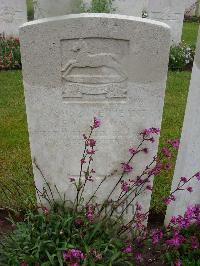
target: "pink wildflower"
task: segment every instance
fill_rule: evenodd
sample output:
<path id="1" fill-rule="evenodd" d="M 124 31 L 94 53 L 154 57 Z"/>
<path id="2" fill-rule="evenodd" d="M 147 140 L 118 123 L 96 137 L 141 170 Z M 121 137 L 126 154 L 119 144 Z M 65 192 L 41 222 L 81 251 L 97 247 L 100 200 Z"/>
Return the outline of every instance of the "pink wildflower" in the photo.
<path id="1" fill-rule="evenodd" d="M 178 149 L 180 144 L 180 140 L 178 139 L 174 139 L 176 140 L 169 140 L 168 143 L 172 145 L 175 149 Z"/>
<path id="2" fill-rule="evenodd" d="M 167 244 L 172 247 L 176 247 L 176 248 L 180 247 L 180 246 L 183 242 L 184 241 L 184 237 L 177 232 L 175 230 L 173 237 L 165 242 L 167 243 Z"/>
<path id="3" fill-rule="evenodd" d="M 48 208 L 44 207 L 42 207 L 42 210 L 45 215 L 48 215 L 49 213 L 49 212 Z"/>
<path id="4" fill-rule="evenodd" d="M 183 183 L 187 183 L 187 181 L 188 181 L 186 177 L 181 177 L 181 179 L 180 179 Z"/>
<path id="5" fill-rule="evenodd" d="M 94 155 L 95 154 L 95 150 L 91 149 L 93 150 L 86 150 L 86 153 L 90 155 Z"/>
<path id="6" fill-rule="evenodd" d="M 141 263 L 143 260 L 142 254 L 140 253 L 136 253 L 135 257 L 137 262 Z"/>
<path id="7" fill-rule="evenodd" d="M 130 245 L 126 246 L 126 247 L 122 249 L 122 252 L 128 254 L 133 252 L 133 250 L 132 245 Z"/>
<path id="8" fill-rule="evenodd" d="M 121 163 L 123 172 L 128 173 L 132 172 L 133 168 L 130 164 L 126 163 Z"/>
<path id="9" fill-rule="evenodd" d="M 154 245 L 159 243 L 159 242 L 163 237 L 163 232 L 160 230 L 157 229 L 153 231 L 152 238 L 152 242 Z"/>
<path id="10" fill-rule="evenodd" d="M 171 158 L 172 156 L 171 152 L 170 151 L 167 147 L 164 147 L 162 150 L 162 152 L 164 155 L 165 156 L 168 158 Z"/>
<path id="11" fill-rule="evenodd" d="M 200 172 L 199 172 L 195 174 L 195 176 L 199 182 L 200 180 Z"/>
<path id="12" fill-rule="evenodd" d="M 82 157 L 81 162 L 82 165 L 86 163 L 85 158 L 84 160 Z"/>
<path id="13" fill-rule="evenodd" d="M 174 262 L 174 266 L 181 266 L 181 261 L 178 259 Z"/>
<path id="14" fill-rule="evenodd" d="M 193 192 L 193 188 L 191 187 L 187 187 L 187 191 L 191 193 Z"/>
<path id="15" fill-rule="evenodd" d="M 146 189 L 152 191 L 152 186 L 148 185 L 147 184 Z"/>
<path id="16" fill-rule="evenodd" d="M 137 151 L 133 148 L 129 148 L 129 153 L 132 155 L 134 155 L 136 152 Z"/>
<path id="17" fill-rule="evenodd" d="M 122 183 L 121 187 L 122 191 L 127 192 L 128 192 L 130 188 L 128 183 L 124 181 L 121 181 L 121 185 Z"/>
<path id="18" fill-rule="evenodd" d="M 101 123 L 101 120 L 98 118 L 94 117 L 94 121 L 93 128 L 97 128 L 100 127 Z"/>
<path id="19" fill-rule="evenodd" d="M 165 170 L 170 170 L 172 167 L 173 166 L 169 163 L 168 162 L 165 166 Z"/>
<path id="20" fill-rule="evenodd" d="M 199 242 L 197 237 L 193 236 L 191 236 L 190 239 L 191 247 L 194 249 L 198 249 L 199 247 Z"/>
<path id="21" fill-rule="evenodd" d="M 92 147 L 92 149 L 95 145 L 96 147 L 96 140 L 92 139 L 88 139 L 86 142 L 86 145 Z"/>

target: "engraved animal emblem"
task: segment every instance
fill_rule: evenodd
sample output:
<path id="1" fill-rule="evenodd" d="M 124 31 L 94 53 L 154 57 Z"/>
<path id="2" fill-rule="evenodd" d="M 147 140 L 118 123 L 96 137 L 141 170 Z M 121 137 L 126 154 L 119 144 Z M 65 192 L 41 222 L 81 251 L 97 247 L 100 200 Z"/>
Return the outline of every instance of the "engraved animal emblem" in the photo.
<path id="1" fill-rule="evenodd" d="M 85 40 L 81 40 L 77 42 L 73 48 L 73 52 L 77 53 L 76 54 L 76 58 L 72 59 L 66 64 L 62 70 L 63 76 L 64 79 L 75 83 L 116 83 L 121 82 L 127 79 L 127 75 L 123 70 L 120 63 L 117 59 L 115 54 L 109 53 L 101 53 L 95 54 L 91 53 L 87 44 Z M 104 67 L 108 70 L 106 75 L 86 75 L 84 78 L 84 75 L 75 75 L 77 76 L 70 75 L 73 69 L 81 69 L 85 68 L 100 69 Z M 109 69 L 113 70 L 114 74 L 110 73 Z"/>
<path id="2" fill-rule="evenodd" d="M 12 8 L 8 7 L 4 7 L 0 12 L 0 19 L 1 19 L 7 23 L 12 23 L 14 19 L 15 14 L 15 10 Z"/>

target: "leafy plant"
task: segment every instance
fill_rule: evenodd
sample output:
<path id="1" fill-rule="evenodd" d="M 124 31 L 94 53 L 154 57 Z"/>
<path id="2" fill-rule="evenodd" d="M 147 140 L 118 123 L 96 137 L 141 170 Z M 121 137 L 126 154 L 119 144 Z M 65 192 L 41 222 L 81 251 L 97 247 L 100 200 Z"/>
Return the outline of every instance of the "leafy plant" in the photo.
<path id="1" fill-rule="evenodd" d="M 191 68 L 193 64 L 195 51 L 194 47 L 190 46 L 188 46 L 184 43 L 180 43 L 180 44 L 176 46 L 172 46 L 170 50 L 169 65 L 169 69 L 172 70 L 181 70 L 181 71 L 186 69 L 189 67 Z"/>
<path id="2" fill-rule="evenodd" d="M 148 217 L 148 211 L 144 212 L 142 207 L 137 201 L 138 196 L 145 192 L 151 191 L 152 177 L 170 169 L 170 163 L 173 149 L 178 149 L 180 140 L 169 140 L 166 145 L 136 177 L 133 173 L 133 159 L 139 154 L 149 154 L 147 143 L 153 143 L 160 130 L 154 127 L 145 129 L 139 134 L 141 139 L 137 147 L 130 147 L 128 160 L 121 163 L 121 171 L 111 190 L 100 205 L 97 201 L 96 196 L 98 191 L 109 176 L 104 177 L 89 199 L 84 198 L 85 188 L 94 181 L 95 171 L 92 166 L 96 149 L 96 140 L 92 138 L 94 131 L 101 126 L 101 121 L 95 117 L 87 135 L 83 134 L 84 147 L 81 159 L 80 176 L 76 178 L 68 177 L 75 190 L 75 199 L 71 202 L 62 197 L 56 186 L 52 187 L 47 181 L 35 158 L 34 163 L 44 180 L 44 185 L 42 191 L 36 189 L 40 204 L 36 207 L 35 211 L 28 211 L 24 221 L 16 224 L 16 229 L 2 243 L 0 254 L 2 265 L 18 265 L 22 266 L 43 265 L 67 265 L 71 266 L 88 265 L 108 265 L 113 266 L 142 264 L 147 259 L 145 253 L 149 246 L 157 246 L 161 250 L 168 250 L 164 258 L 173 263 L 182 258 L 190 261 L 189 252 L 191 248 L 199 247 L 199 239 L 191 232 L 191 242 L 189 246 L 183 235 L 183 229 L 188 237 L 188 227 L 194 225 L 199 227 L 200 215 L 200 206 L 198 205 L 188 208 L 184 216 L 173 217 L 167 229 L 149 231 L 146 225 Z M 187 185 L 193 179 L 200 181 L 200 171 L 189 178 L 181 177 L 177 186 L 168 197 L 162 199 L 167 206 L 176 200 L 175 193 L 179 192 L 192 193 L 193 188 Z M 133 204 L 131 219 L 126 223 L 123 218 L 124 214 L 129 208 Z M 56 199 L 52 189 L 56 191 L 60 198 L 59 203 Z M 121 189 L 116 198 L 111 198 L 116 190 Z M 182 253 L 177 253 L 178 248 L 183 249 Z M 117 212 L 119 206 L 121 211 Z M 197 257 L 195 253 L 193 259 Z"/>
<path id="3" fill-rule="evenodd" d="M 19 69 L 21 69 L 21 62 L 20 45 L 19 40 L 18 38 L 8 37 L 3 36 L 5 35 L 0 35 L 0 70 Z"/>
<path id="4" fill-rule="evenodd" d="M 82 5 L 82 8 L 83 12 L 94 13 L 111 13 L 113 10 L 112 5 L 112 1 L 114 0 L 92 0 L 90 7 L 87 8 L 85 5 Z"/>

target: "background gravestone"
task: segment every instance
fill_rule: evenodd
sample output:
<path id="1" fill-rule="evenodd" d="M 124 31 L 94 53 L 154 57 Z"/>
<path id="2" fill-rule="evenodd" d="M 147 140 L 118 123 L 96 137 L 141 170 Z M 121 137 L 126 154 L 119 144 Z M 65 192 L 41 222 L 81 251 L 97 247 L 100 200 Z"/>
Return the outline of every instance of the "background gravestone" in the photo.
<path id="1" fill-rule="evenodd" d="M 116 169 L 121 170 L 121 163 L 129 158 L 128 149 L 138 144 L 140 138 L 138 133 L 145 128 L 161 126 L 161 122 L 169 53 L 170 39 L 170 30 L 168 26 L 159 22 L 153 22 L 125 16 L 100 14 L 82 14 L 66 16 L 27 23 L 21 29 L 20 34 L 26 104 L 32 156 L 38 163 L 44 175 L 53 188 L 56 183 L 60 192 L 66 195 L 67 199 L 74 199 L 75 195 L 68 177 L 79 176 L 81 158 L 84 144 L 82 134 L 89 132 L 89 128 L 94 116 L 99 117 L 102 121 L 102 125 L 96 132 L 94 137 L 97 141 L 97 153 L 92 167 L 96 170 L 95 182 L 89 184 L 94 189 L 104 176 L 110 174 Z M 150 154 L 139 154 L 134 164 L 134 175 L 138 175 L 157 152 L 158 141 L 150 146 Z M 99 201 L 104 200 L 118 179 L 118 173 L 108 179 L 98 195 Z M 41 191 L 44 181 L 40 173 L 33 164 L 36 185 Z M 149 209 L 151 193 L 144 193 L 141 197 L 141 202 L 144 206 L 144 211 Z M 92 192 L 91 188 L 86 187 L 85 197 L 88 198 Z"/>
<path id="2" fill-rule="evenodd" d="M 16 37 L 14 36 L 18 36 L 19 32 L 19 26 L 26 22 L 27 20 L 27 11 L 26 0 L 0 0 L 0 34 L 10 35 Z"/>
<path id="3" fill-rule="evenodd" d="M 182 133 L 180 146 L 177 159 L 172 186 L 172 191 L 176 188 L 181 176 L 189 178 L 194 174 L 200 171 L 200 141 L 199 137 L 200 115 L 199 117 L 200 109 L 200 103 L 199 105 L 200 97 L 200 30 L 199 32 L 198 45 L 197 47 L 190 86 L 185 115 Z M 188 206 L 192 204 L 200 204 L 200 195 L 199 186 L 199 182 L 196 177 L 194 180 L 192 180 L 188 186 L 192 186 L 194 190 L 191 195 L 188 191 L 183 192 L 183 191 L 176 193 L 176 200 L 173 204 L 168 207 L 167 212 L 166 219 L 166 223 L 168 223 L 171 217 L 175 215 L 183 214 Z"/>
<path id="4" fill-rule="evenodd" d="M 181 0 L 149 0 L 148 14 L 150 19 L 158 20 L 159 21 L 163 22 L 169 25 L 171 28 L 172 41 L 175 43 L 179 43 L 181 40 L 183 23 L 185 7 L 185 1 Z"/>
<path id="5" fill-rule="evenodd" d="M 34 10 L 34 19 L 38 19 L 42 18 L 58 16 L 67 15 L 67 14 L 80 12 L 80 10 L 81 0 L 37 0 L 33 0 Z"/>

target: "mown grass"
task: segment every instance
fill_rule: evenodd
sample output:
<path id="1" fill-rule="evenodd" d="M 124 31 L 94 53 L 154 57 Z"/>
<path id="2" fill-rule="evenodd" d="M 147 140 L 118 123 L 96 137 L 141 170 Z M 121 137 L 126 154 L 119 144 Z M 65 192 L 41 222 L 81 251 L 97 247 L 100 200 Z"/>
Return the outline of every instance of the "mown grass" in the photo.
<path id="1" fill-rule="evenodd" d="M 24 190 L 29 193 L 30 192 L 29 185 L 33 180 L 32 176 L 30 152 L 27 128 L 25 107 L 21 71 L 2 71 L 0 74 L 0 144 L 0 206 L 5 205 L 5 200 L 8 205 L 21 205 L 25 198 L 21 193 L 15 193 L 19 190 L 16 184 L 12 182 L 12 179 L 22 185 L 26 184 Z M 6 199 L 2 190 L 4 187 L 2 183 L 13 192 L 10 198 L 10 202 Z"/>
<path id="2" fill-rule="evenodd" d="M 9 188 L 16 188 L 16 186 L 11 179 L 17 180 L 24 188 L 25 194 L 16 193 L 11 202 L 6 199 L 4 193 L 0 190 L 0 206 L 7 205 L 19 206 L 24 205 L 28 197 L 34 197 L 34 192 L 31 185 L 33 181 L 33 177 L 31 167 L 31 162 L 27 127 L 21 71 L 2 71 L 0 74 L 0 189 L 3 181 Z M 160 149 L 168 139 L 174 139 L 180 137 L 186 103 L 191 73 L 189 72 L 169 72 L 168 77 L 162 125 L 160 144 Z M 160 198 L 167 195 L 170 191 L 172 176 L 173 178 L 173 168 L 171 171 L 155 178 L 153 195 L 151 207 L 158 212 L 164 212 L 164 207 L 161 203 Z M 194 43 L 197 36 L 197 23 L 184 23 L 183 37 L 189 43 Z M 173 166 L 175 163 L 174 159 Z"/>
<path id="3" fill-rule="evenodd" d="M 161 149 L 169 139 L 179 139 L 181 135 L 182 126 L 184 117 L 185 109 L 187 98 L 189 85 L 191 76 L 191 72 L 171 72 L 171 70 L 168 74 L 168 78 L 165 99 L 161 132 L 159 149 Z M 164 212 L 165 207 L 161 200 L 163 197 L 167 196 L 170 190 L 177 153 L 178 152 L 174 152 L 174 159 L 172 163 L 172 169 L 161 174 L 154 179 L 154 187 L 152 199 L 151 206 L 156 212 Z"/>
<path id="4" fill-rule="evenodd" d="M 182 41 L 183 41 L 188 44 L 194 46 L 196 46 L 197 36 L 198 35 L 199 23 L 195 22 L 184 22 L 184 25 L 182 35 Z"/>

